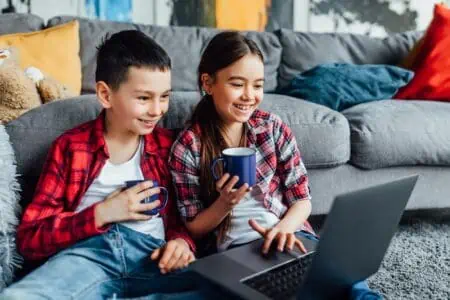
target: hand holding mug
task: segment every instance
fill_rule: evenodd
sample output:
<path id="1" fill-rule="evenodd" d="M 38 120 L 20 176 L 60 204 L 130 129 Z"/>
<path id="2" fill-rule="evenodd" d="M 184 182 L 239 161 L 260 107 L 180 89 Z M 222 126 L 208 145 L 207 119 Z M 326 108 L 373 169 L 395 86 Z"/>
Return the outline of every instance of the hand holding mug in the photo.
<path id="1" fill-rule="evenodd" d="M 238 189 L 233 188 L 239 180 L 239 177 L 233 176 L 230 180 L 230 174 L 226 173 L 216 182 L 216 189 L 220 194 L 218 201 L 224 204 L 227 209 L 231 210 L 234 206 L 238 204 L 245 195 L 245 194 L 251 190 L 246 182 Z"/>
<path id="2" fill-rule="evenodd" d="M 157 181 L 153 180 L 152 182 L 152 186 L 159 189 L 159 191 L 163 193 L 164 201 L 163 199 L 162 204 L 143 212 L 145 214 L 149 215 L 154 216 L 158 215 L 161 210 L 166 207 L 168 200 L 168 190 L 164 187 L 160 187 Z M 141 203 L 151 203 L 159 200 L 159 194 L 150 194 L 152 195 L 148 196 L 141 200 Z M 125 182 L 127 188 L 131 188 L 145 181 L 146 180 L 131 180 Z"/>
<path id="3" fill-rule="evenodd" d="M 123 188 L 119 189 L 107 196 L 105 200 L 97 204 L 95 208 L 95 222 L 97 227 L 101 227 L 107 224 L 125 221 L 148 220 L 153 216 L 144 214 L 144 212 L 153 210 L 161 205 L 159 200 L 149 203 L 141 202 L 148 197 L 158 197 L 160 187 L 154 187 L 152 181 L 143 181 L 130 188 L 123 190 Z"/>

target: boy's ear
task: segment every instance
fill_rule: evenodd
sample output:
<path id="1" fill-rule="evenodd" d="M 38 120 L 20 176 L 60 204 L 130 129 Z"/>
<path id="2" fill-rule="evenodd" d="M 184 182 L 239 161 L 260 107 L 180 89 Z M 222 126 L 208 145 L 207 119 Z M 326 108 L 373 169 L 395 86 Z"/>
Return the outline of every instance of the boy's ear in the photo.
<path id="1" fill-rule="evenodd" d="M 213 78 L 208 74 L 207 73 L 203 73 L 200 78 L 202 83 L 202 88 L 207 94 L 211 95 L 211 87 L 213 82 Z"/>
<path id="2" fill-rule="evenodd" d="M 104 108 L 110 108 L 111 106 L 110 98 L 111 90 L 107 84 L 103 81 L 99 81 L 97 82 L 96 83 L 96 90 L 97 98 L 100 103 L 103 107 Z"/>

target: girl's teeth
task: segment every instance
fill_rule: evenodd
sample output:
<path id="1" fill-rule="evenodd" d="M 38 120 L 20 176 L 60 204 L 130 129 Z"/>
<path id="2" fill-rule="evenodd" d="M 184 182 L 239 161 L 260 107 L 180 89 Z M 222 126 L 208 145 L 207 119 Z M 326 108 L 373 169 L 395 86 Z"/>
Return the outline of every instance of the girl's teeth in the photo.
<path id="1" fill-rule="evenodd" d="M 245 110 L 249 110 L 251 106 L 245 106 L 239 105 L 235 105 L 238 109 Z"/>

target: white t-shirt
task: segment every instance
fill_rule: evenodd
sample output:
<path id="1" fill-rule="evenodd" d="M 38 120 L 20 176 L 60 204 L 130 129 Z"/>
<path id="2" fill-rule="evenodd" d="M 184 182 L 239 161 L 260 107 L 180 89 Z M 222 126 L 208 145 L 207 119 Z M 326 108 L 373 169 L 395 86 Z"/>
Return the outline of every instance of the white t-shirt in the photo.
<path id="1" fill-rule="evenodd" d="M 250 192 L 246 194 L 246 195 L 233 209 L 231 217 L 231 225 L 223 242 L 218 241 L 217 247 L 219 251 L 224 251 L 234 244 L 242 244 L 250 242 L 262 237 L 259 233 L 252 229 L 248 223 L 249 219 L 254 219 L 262 226 L 268 228 L 275 226 L 280 220 L 277 216 L 266 208 L 263 203 L 264 195 L 257 186 Z"/>
<path id="2" fill-rule="evenodd" d="M 79 212 L 96 203 L 105 199 L 110 194 L 116 190 L 125 187 L 125 181 L 132 180 L 139 180 L 144 179 L 140 166 L 140 162 L 143 149 L 143 139 L 141 138 L 138 149 L 130 160 L 121 164 L 115 165 L 108 160 L 106 162 L 97 178 L 95 178 L 83 197 L 75 212 Z M 162 218 L 158 216 L 146 221 L 137 221 L 121 222 L 121 224 L 139 232 L 146 234 L 151 234 L 153 237 L 165 240 L 165 232 Z"/>

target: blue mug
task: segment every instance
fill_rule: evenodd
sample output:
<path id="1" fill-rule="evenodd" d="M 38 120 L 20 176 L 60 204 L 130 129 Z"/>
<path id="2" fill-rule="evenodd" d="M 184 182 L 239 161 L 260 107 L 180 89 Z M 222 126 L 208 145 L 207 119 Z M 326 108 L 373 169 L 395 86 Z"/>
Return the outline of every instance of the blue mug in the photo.
<path id="1" fill-rule="evenodd" d="M 153 185 L 152 189 L 153 188 L 158 187 L 164 194 L 164 200 L 160 206 L 151 210 L 143 212 L 144 214 L 151 215 L 157 215 L 160 211 L 166 207 L 168 200 L 168 192 L 166 188 L 164 187 L 159 187 L 159 185 L 157 181 L 153 180 L 152 179 Z M 126 188 L 130 188 L 142 182 L 146 181 L 148 180 L 131 180 L 129 181 L 125 181 Z M 155 194 L 155 195 L 146 198 L 141 201 L 141 203 L 150 203 L 159 199 L 159 194 Z"/>
<path id="2" fill-rule="evenodd" d="M 219 157 L 214 159 L 211 164 L 211 168 L 214 179 L 217 181 L 219 178 L 215 170 L 216 166 L 219 162 L 223 162 L 223 167 L 224 173 L 229 173 L 231 177 L 238 176 L 239 180 L 233 188 L 239 188 L 246 183 L 251 187 L 256 184 L 256 150 L 251 148 L 241 147 L 235 148 L 228 148 L 222 151 L 222 155 Z"/>

